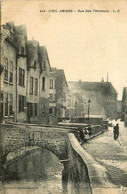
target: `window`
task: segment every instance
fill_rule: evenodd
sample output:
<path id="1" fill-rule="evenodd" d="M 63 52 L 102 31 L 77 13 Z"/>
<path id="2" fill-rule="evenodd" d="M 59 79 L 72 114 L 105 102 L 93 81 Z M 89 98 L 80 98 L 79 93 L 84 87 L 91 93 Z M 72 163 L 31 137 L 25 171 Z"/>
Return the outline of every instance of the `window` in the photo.
<path id="1" fill-rule="evenodd" d="M 1 103 L 3 103 L 3 93 L 0 94 Z"/>
<path id="2" fill-rule="evenodd" d="M 35 94 L 37 97 L 38 93 L 38 80 L 39 79 L 35 78 Z"/>
<path id="3" fill-rule="evenodd" d="M 20 68 L 19 69 L 19 85 L 24 86 L 25 80 L 25 70 Z"/>
<path id="4" fill-rule="evenodd" d="M 10 61 L 10 82 L 13 83 L 13 62 Z"/>
<path id="5" fill-rule="evenodd" d="M 34 67 L 36 70 L 36 61 L 34 61 Z"/>
<path id="6" fill-rule="evenodd" d="M 41 107 L 42 115 L 45 114 L 45 99 L 43 98 L 41 98 Z"/>
<path id="7" fill-rule="evenodd" d="M 31 103 L 29 104 L 30 110 L 30 117 L 33 117 L 33 103 Z"/>
<path id="8" fill-rule="evenodd" d="M 49 108 L 49 114 L 52 114 L 52 108 Z"/>
<path id="9" fill-rule="evenodd" d="M 20 113 L 22 109 L 21 106 L 21 95 L 19 95 L 19 111 Z"/>
<path id="10" fill-rule="evenodd" d="M 50 89 L 54 88 L 53 87 L 53 81 L 54 80 L 50 79 Z"/>
<path id="11" fill-rule="evenodd" d="M 37 115 L 37 103 L 34 103 L 34 114 L 36 118 Z"/>
<path id="12" fill-rule="evenodd" d="M 34 78 L 32 77 L 30 77 L 30 94 L 33 94 L 33 84 Z"/>
<path id="13" fill-rule="evenodd" d="M 10 94 L 9 97 L 10 98 L 9 105 L 9 114 L 10 116 L 13 115 L 13 94 Z"/>
<path id="14" fill-rule="evenodd" d="M 24 47 L 21 47 L 21 55 L 24 55 Z"/>
<path id="15" fill-rule="evenodd" d="M 42 77 L 42 89 L 44 92 L 45 88 L 45 77 Z"/>
<path id="16" fill-rule="evenodd" d="M 26 97 L 19 95 L 19 112 L 24 112 L 24 108 L 26 104 Z"/>
<path id="17" fill-rule="evenodd" d="M 49 101 L 52 102 L 53 102 L 53 94 L 49 94 Z"/>
<path id="18" fill-rule="evenodd" d="M 43 62 L 42 71 L 44 71 L 46 70 L 46 61 Z"/>
<path id="19" fill-rule="evenodd" d="M 4 96 L 5 96 L 5 116 L 8 116 L 8 94 L 6 92 Z"/>
<path id="20" fill-rule="evenodd" d="M 4 79 L 7 80 L 8 80 L 8 59 L 4 58 Z"/>

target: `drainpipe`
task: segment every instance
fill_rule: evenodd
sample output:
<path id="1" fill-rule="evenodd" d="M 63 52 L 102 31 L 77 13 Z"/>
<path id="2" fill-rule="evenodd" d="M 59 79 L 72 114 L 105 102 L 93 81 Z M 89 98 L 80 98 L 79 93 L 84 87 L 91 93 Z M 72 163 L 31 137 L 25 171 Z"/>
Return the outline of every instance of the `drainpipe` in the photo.
<path id="1" fill-rule="evenodd" d="M 17 83 L 18 85 L 17 78 L 17 70 L 18 56 L 18 52 L 16 48 L 16 106 L 15 119 L 16 123 L 17 121 L 17 102 L 18 104 L 17 98 L 18 94 L 17 96 L 18 91 L 17 88 L 18 88 Z"/>

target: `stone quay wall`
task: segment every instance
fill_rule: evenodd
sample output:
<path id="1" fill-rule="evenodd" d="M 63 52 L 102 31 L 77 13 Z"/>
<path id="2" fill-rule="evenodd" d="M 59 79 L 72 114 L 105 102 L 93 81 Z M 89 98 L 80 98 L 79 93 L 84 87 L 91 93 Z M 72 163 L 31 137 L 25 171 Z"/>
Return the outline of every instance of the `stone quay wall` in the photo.
<path id="1" fill-rule="evenodd" d="M 110 189 L 114 188 L 114 185 L 109 181 L 110 179 L 107 173 L 107 170 L 96 161 L 95 161 L 93 157 L 91 156 L 81 147 L 74 134 L 70 133 L 69 135 L 68 133 L 68 157 L 69 155 L 68 161 L 69 159 L 68 166 L 69 178 L 68 189 L 70 193 L 76 194 L 80 193 L 81 194 L 86 193 L 90 193 L 94 194 L 99 192 L 102 193 L 106 190 L 104 189 Z"/>

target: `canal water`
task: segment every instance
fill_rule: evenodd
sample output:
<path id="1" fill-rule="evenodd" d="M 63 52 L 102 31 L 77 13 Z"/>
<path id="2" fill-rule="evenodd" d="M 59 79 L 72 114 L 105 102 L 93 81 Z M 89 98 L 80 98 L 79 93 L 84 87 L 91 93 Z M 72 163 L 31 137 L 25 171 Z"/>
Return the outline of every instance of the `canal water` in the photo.
<path id="1" fill-rule="evenodd" d="M 40 149 L 33 152 L 14 162 L 10 165 L 8 167 L 5 171 L 4 174 L 5 175 L 3 183 L 3 193 L 6 194 L 59 194 L 63 192 L 62 183 L 62 175 L 63 165 L 60 163 L 58 158 L 53 154 L 49 151 L 45 149 Z"/>

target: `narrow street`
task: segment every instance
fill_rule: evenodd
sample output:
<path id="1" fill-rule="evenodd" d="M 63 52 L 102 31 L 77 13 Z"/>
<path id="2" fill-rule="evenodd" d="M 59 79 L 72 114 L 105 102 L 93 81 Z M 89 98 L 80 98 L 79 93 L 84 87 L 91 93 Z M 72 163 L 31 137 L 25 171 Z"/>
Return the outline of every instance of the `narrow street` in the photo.
<path id="1" fill-rule="evenodd" d="M 116 141 L 114 141 L 113 136 L 113 127 L 109 127 L 108 131 L 101 135 L 91 140 L 84 144 L 83 143 L 83 148 L 90 154 L 102 165 L 107 169 L 108 173 L 111 178 L 112 182 L 118 186 L 119 187 L 127 187 L 127 127 L 124 127 L 124 123 L 123 122 L 119 122 L 120 131 L 120 135 L 118 140 Z"/>

